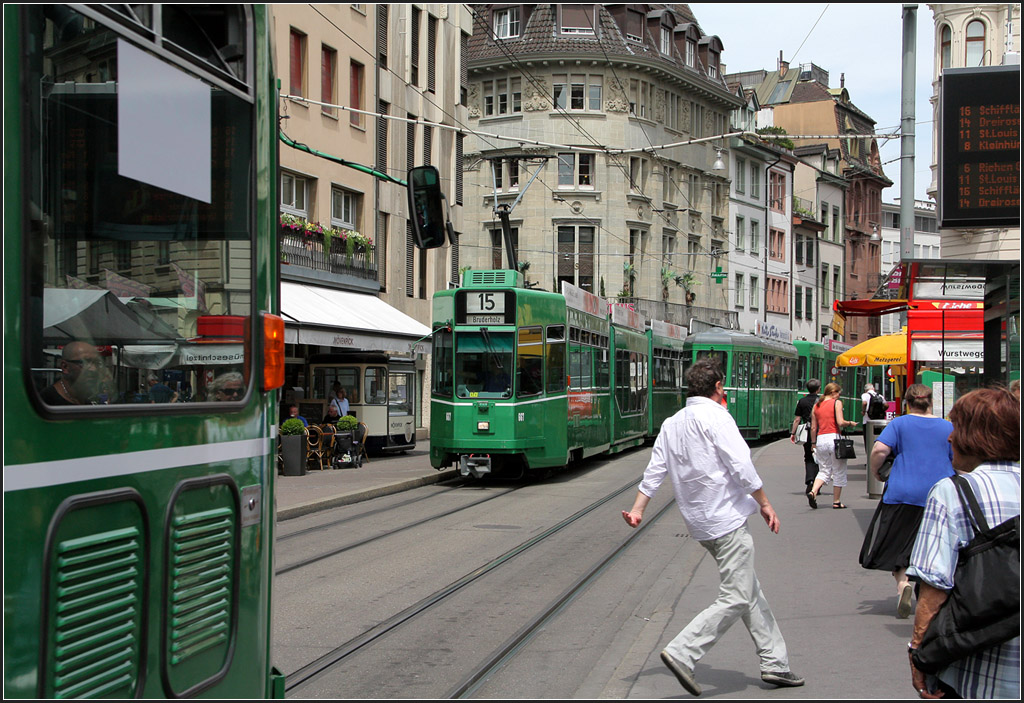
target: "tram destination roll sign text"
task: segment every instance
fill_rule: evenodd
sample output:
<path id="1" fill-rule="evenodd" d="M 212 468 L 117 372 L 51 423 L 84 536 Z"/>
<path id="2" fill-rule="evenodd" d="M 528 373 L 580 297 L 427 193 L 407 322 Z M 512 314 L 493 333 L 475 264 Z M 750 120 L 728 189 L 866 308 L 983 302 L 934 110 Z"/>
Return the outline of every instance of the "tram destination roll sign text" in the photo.
<path id="1" fill-rule="evenodd" d="M 1018 66 L 996 66 L 964 69 L 944 69 L 942 76 L 941 101 L 941 138 L 939 152 L 939 219 L 941 227 L 1020 226 L 1020 71 Z"/>

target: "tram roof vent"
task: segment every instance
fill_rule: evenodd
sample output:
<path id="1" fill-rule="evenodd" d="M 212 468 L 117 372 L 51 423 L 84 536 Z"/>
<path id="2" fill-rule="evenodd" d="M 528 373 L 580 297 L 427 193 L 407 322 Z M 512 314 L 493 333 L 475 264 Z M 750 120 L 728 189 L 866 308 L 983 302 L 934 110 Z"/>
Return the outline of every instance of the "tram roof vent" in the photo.
<path id="1" fill-rule="evenodd" d="M 511 270 L 468 270 L 464 279 L 464 287 L 471 288 L 503 288 L 522 287 L 521 273 Z"/>

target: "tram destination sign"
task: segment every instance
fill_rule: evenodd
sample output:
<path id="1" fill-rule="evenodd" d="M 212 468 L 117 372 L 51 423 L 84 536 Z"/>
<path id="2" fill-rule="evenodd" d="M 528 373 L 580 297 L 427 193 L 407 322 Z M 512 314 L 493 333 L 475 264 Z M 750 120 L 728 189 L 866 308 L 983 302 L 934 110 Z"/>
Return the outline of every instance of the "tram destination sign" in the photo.
<path id="1" fill-rule="evenodd" d="M 945 69 L 942 74 L 940 102 L 939 189 L 939 223 L 941 227 L 1020 226 L 1020 66 L 995 66 L 964 69 Z"/>

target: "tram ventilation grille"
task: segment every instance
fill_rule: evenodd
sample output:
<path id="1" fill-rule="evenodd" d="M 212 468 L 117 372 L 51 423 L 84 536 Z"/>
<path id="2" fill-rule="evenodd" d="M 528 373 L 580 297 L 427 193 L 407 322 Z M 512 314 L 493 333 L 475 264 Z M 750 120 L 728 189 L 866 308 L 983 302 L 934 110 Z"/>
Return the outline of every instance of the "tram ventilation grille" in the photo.
<path id="1" fill-rule="evenodd" d="M 85 697 L 128 697 L 138 676 L 139 641 L 142 607 L 142 539 L 138 529 L 130 527 L 60 542 L 57 546 L 56 563 L 56 610 L 52 694 L 54 698 Z"/>
<path id="2" fill-rule="evenodd" d="M 467 286 L 492 286 L 496 285 L 505 286 L 515 286 L 516 273 L 512 271 L 498 270 L 471 271 L 466 272 L 469 274 Z"/>
<path id="3" fill-rule="evenodd" d="M 171 551 L 171 593 L 169 603 L 169 663 L 173 666 L 227 641 L 231 632 L 233 556 L 234 552 L 234 512 L 229 508 L 221 508 L 175 517 L 173 525 Z"/>

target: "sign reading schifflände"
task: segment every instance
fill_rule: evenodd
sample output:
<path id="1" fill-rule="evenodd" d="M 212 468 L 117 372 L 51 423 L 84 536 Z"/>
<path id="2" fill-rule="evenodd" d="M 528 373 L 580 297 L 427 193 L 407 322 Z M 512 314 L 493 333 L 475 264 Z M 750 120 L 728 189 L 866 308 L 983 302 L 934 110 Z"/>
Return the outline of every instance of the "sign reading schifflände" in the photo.
<path id="1" fill-rule="evenodd" d="M 943 69 L 940 92 L 939 194 L 939 223 L 941 227 L 1020 226 L 1020 66 L 991 66 L 967 69 Z"/>

